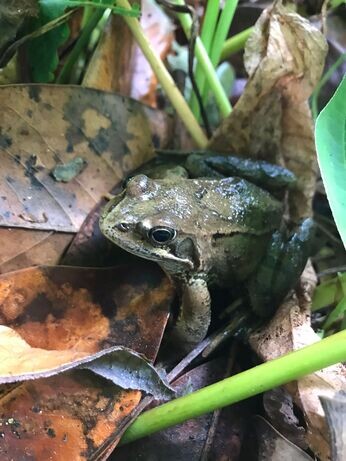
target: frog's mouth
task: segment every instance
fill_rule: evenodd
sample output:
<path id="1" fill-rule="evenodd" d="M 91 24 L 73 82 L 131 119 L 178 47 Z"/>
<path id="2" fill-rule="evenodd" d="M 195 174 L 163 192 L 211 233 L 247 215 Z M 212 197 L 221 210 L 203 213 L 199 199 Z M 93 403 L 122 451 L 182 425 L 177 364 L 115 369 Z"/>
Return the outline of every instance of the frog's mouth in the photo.
<path id="1" fill-rule="evenodd" d="M 180 270 L 185 270 L 189 271 L 194 269 L 194 262 L 189 259 L 176 256 L 169 247 L 155 247 L 147 245 L 142 241 L 137 244 L 131 239 L 118 238 L 114 233 L 111 239 L 111 241 L 126 251 L 130 253 L 148 260 L 158 262 L 156 263 L 161 264 L 169 271 Z"/>

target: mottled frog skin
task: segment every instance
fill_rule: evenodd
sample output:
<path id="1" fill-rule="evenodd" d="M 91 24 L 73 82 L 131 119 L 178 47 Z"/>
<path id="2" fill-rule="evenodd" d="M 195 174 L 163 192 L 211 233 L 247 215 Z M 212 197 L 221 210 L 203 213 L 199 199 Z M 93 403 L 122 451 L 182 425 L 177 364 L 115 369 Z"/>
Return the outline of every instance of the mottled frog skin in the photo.
<path id="1" fill-rule="evenodd" d="M 289 239 L 280 231 L 283 211 L 283 205 L 267 191 L 248 181 L 239 177 L 212 179 L 205 178 L 191 179 L 169 175 L 163 180 L 150 178 L 142 174 L 131 178 L 122 193 L 109 202 L 100 218 L 100 228 L 104 235 L 113 242 L 133 254 L 157 262 L 175 283 L 181 302 L 180 314 L 175 327 L 175 335 L 185 348 L 189 349 L 205 337 L 210 323 L 211 314 L 210 309 L 211 301 L 208 287 L 213 285 L 224 287 L 241 283 L 247 286 L 250 304 L 258 316 L 268 316 L 298 279 L 307 259 L 305 248 L 311 233 L 312 222 L 308 218 Z"/>

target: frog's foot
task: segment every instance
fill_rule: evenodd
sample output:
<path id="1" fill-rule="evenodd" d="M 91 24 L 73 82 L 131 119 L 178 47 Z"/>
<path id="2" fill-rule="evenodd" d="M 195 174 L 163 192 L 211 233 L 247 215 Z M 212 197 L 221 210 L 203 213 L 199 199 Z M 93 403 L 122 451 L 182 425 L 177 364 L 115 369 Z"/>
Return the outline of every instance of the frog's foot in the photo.
<path id="1" fill-rule="evenodd" d="M 306 218 L 286 242 L 280 232 L 274 232 L 271 240 L 269 249 L 260 266 L 256 272 L 249 281 L 247 286 L 252 308 L 256 314 L 262 317 L 266 317 L 272 315 L 289 291 L 296 285 L 305 266 L 310 252 L 310 244 L 314 229 L 314 224 L 312 219 Z"/>
<path id="2" fill-rule="evenodd" d="M 243 178 L 269 191 L 283 190 L 294 186 L 296 182 L 296 177 L 291 171 L 278 165 L 276 165 L 263 161 L 258 161 L 227 155 L 222 155 L 211 152 L 197 152 L 188 156 L 185 166 L 192 177 L 202 177 L 221 178 L 235 176 Z"/>
<path id="3" fill-rule="evenodd" d="M 194 346 L 204 339 L 207 333 L 210 324 L 211 316 L 211 300 L 209 291 L 205 279 L 193 277 L 182 287 L 180 313 L 173 331 L 173 337 L 180 347 L 187 351 L 191 350 Z"/>

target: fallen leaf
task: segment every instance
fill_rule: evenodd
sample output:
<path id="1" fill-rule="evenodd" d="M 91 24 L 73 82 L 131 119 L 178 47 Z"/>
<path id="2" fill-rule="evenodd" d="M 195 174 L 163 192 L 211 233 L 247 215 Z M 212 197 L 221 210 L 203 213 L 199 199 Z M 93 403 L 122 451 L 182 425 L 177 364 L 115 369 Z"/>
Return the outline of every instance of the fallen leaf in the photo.
<path id="1" fill-rule="evenodd" d="M 3 395 L 0 401 L 1 414 L 0 421 L 0 455 L 2 461 L 10 461 L 22 459 L 35 459 L 35 461 L 60 461 L 64 459 L 76 461 L 88 461 L 92 459 L 103 460 L 107 458 L 102 456 L 106 446 L 113 443 L 119 438 L 125 425 L 126 420 L 130 418 L 141 398 L 141 393 L 137 391 L 124 391 L 108 381 L 92 375 L 86 371 L 80 371 L 64 374 L 51 378 L 28 382 L 13 389 L 3 389 Z"/>
<path id="2" fill-rule="evenodd" d="M 134 101 L 117 95 L 84 88 L 63 86 L 7 86 L 0 89 L 0 99 L 3 109 L 0 115 L 0 156 L 2 168 L 0 174 L 0 196 L 5 197 L 0 204 L 0 226 L 12 226 L 69 232 L 76 232 L 89 212 L 94 206 L 102 195 L 109 191 L 126 173 L 145 161 L 153 155 L 149 124 L 139 104 Z M 56 182 L 49 172 L 58 164 L 67 163 L 79 156 L 84 157 L 88 166 L 75 178 L 66 184 Z"/>
<path id="3" fill-rule="evenodd" d="M 96 48 L 88 65 L 83 80 L 82 85 L 86 87 L 98 89 L 106 91 L 115 91 L 126 96 L 130 96 L 132 66 L 131 66 L 133 51 L 133 36 L 122 17 L 118 15 L 111 15 L 108 19 Z"/>
<path id="4" fill-rule="evenodd" d="M 173 297 L 173 288 L 155 264 L 150 270 L 140 263 L 128 268 L 93 269 L 69 268 L 64 266 L 31 268 L 0 276 L 0 314 L 2 324 L 12 328 L 32 348 L 38 348 L 48 357 L 52 354 L 56 359 L 73 354 L 94 354 L 119 344 L 143 354 L 151 361 L 155 358 L 167 319 L 169 307 Z M 102 460 L 117 441 L 129 423 L 142 395 L 137 391 L 123 391 L 108 380 L 97 376 L 88 370 L 73 370 L 54 377 L 25 382 L 14 388 L 7 385 L 0 387 L 1 429 L 1 459 L 7 461 L 29 455 L 39 461 L 67 459 L 88 460 L 95 456 Z M 23 367 L 29 367 L 35 357 L 29 354 L 23 362 Z M 14 355 L 11 348 L 9 358 Z M 107 362 L 103 372 L 107 372 Z"/>
<path id="5" fill-rule="evenodd" d="M 263 398 L 263 405 L 265 410 L 266 416 L 269 420 L 269 421 L 280 434 L 297 446 L 304 450 L 308 448 L 306 440 L 306 432 L 304 427 L 294 411 L 295 410 L 292 398 L 285 388 L 279 387 L 264 393 Z"/>
<path id="6" fill-rule="evenodd" d="M 198 461 L 202 459 L 218 460 L 225 459 L 232 461 L 240 460 L 241 443 L 249 421 L 249 409 L 245 401 L 218 411 L 201 416 L 177 425 L 130 444 L 119 447 L 111 454 L 110 461 L 125 461 L 139 459 L 157 459 Z M 224 378 L 227 367 L 227 360 L 224 358 L 208 362 L 191 370 L 176 380 L 172 384 L 178 396 L 181 396 L 211 384 Z M 155 402 L 156 407 L 161 402 Z"/>
<path id="7" fill-rule="evenodd" d="M 250 345 L 263 361 L 271 360 L 292 351 L 296 350 L 320 340 L 310 325 L 310 309 L 312 293 L 317 280 L 312 268 L 309 264 L 301 277 L 301 288 L 297 292 L 298 297 L 292 295 L 279 309 L 269 324 L 250 336 Z M 337 391 L 346 386 L 346 368 L 341 363 L 307 376 L 285 386 L 292 397 L 295 404 L 300 408 L 304 415 L 306 426 L 306 438 L 310 448 L 321 460 L 326 461 L 330 459 L 330 447 L 325 417 L 319 398 L 321 396 L 332 396 Z"/>
<path id="8" fill-rule="evenodd" d="M 320 397 L 321 402 L 326 415 L 331 441 L 332 461 L 343 461 L 346 457 L 346 394 L 344 389 L 343 391 L 337 392 L 332 398 L 323 396 Z"/>
<path id="9" fill-rule="evenodd" d="M 258 461 L 292 461 L 290 460 L 299 461 L 314 461 L 311 457 L 301 449 L 284 437 L 262 417 L 257 416 L 254 421 L 254 425 L 256 432 L 259 446 Z"/>
<path id="10" fill-rule="evenodd" d="M 213 150 L 258 158 L 284 165 L 293 171 L 298 178 L 297 190 L 290 193 L 290 207 L 291 217 L 294 221 L 311 214 L 311 203 L 314 190 L 317 168 L 315 154 L 312 122 L 308 103 L 308 99 L 320 78 L 327 49 L 326 42 L 322 34 L 305 19 L 283 6 L 281 1 L 276 1 L 272 7 L 265 10 L 254 27 L 254 31 L 246 43 L 244 59 L 249 78 L 248 82 L 243 93 L 231 114 L 226 118 L 215 133 L 209 144 L 209 148 Z"/>
<path id="11" fill-rule="evenodd" d="M 51 231 L 43 231 L 15 228 L 0 228 L 0 240 L 2 243 L 0 251 L 0 274 L 36 265 L 44 264 L 49 265 L 54 265 L 58 264 L 60 258 L 73 238 L 73 234 L 69 233 L 58 233 Z"/>
<path id="12" fill-rule="evenodd" d="M 47 350 L 36 348 L 32 348 L 13 330 L 4 326 L 0 326 L 0 384 L 4 384 L 50 377 L 68 371 L 78 368 L 89 370 L 107 379 L 123 389 L 131 389 L 144 391 L 158 399 L 164 399 L 172 397 L 173 393 L 171 389 L 160 376 L 152 365 L 141 356 L 130 349 L 120 346 L 115 346 L 105 349 L 93 354 L 74 350 Z"/>

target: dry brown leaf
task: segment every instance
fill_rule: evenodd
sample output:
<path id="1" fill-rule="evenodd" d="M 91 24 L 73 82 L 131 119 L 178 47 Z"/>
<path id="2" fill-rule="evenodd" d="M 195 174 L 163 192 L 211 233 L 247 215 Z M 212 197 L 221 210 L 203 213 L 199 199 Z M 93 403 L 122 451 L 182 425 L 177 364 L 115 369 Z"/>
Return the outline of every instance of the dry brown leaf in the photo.
<path id="1" fill-rule="evenodd" d="M 311 297 L 316 281 L 312 267 L 308 265 L 301 279 L 301 289 L 298 293 L 298 298 L 292 295 L 280 308 L 268 325 L 250 336 L 250 344 L 263 361 L 271 360 L 292 351 L 296 350 L 313 343 L 320 339 L 310 326 L 310 311 Z M 303 411 L 307 427 L 307 441 L 312 451 L 324 461 L 330 460 L 330 449 L 327 426 L 323 410 L 318 396 L 333 396 L 339 390 L 346 387 L 346 368 L 341 364 L 332 366 L 303 378 L 296 382 L 288 384 L 286 388 L 291 395 L 294 401 Z"/>
<path id="2" fill-rule="evenodd" d="M 36 265 L 54 265 L 58 264 L 60 258 L 73 238 L 73 234 L 67 233 L 58 233 L 51 231 L 43 231 L 15 228 L 0 228 L 0 240 L 2 244 L 0 251 L 0 274 Z"/>
<path id="3" fill-rule="evenodd" d="M 321 75 L 327 48 L 326 42 L 322 34 L 305 19 L 284 7 L 281 1 L 277 0 L 274 5 L 263 12 L 256 24 L 253 33 L 247 42 L 245 50 L 245 66 L 249 75 L 249 79 L 244 91 L 233 111 L 224 121 L 211 139 L 209 147 L 214 150 L 259 158 L 284 164 L 298 176 L 298 190 L 290 195 L 290 208 L 292 220 L 296 220 L 311 213 L 311 201 L 313 193 L 317 168 L 316 164 L 312 122 L 308 103 L 308 99 Z"/>
<path id="4" fill-rule="evenodd" d="M 1 351 L 13 371 L 19 373 L 28 372 L 32 369 L 60 366 L 63 359 L 69 361 L 120 344 L 143 353 L 150 361 L 155 358 L 167 319 L 168 311 L 173 295 L 173 288 L 156 265 L 149 266 L 140 264 L 126 268 L 93 269 L 71 268 L 63 266 L 32 268 L 0 276 L 0 315 L 2 324 L 12 328 L 23 339 L 18 339 L 11 330 L 3 329 L 4 334 L 10 335 Z M 104 454 L 116 443 L 140 400 L 141 393 L 136 391 L 123 391 L 113 384 L 86 371 L 69 371 L 60 376 L 27 382 L 13 388 L 6 386 L 0 387 L 0 435 L 1 460 L 7 461 L 30 456 L 38 461 L 69 459 L 78 460 L 87 460 L 97 455 L 100 459 L 106 459 Z M 15 349 L 9 346 L 10 341 L 17 349 L 17 358 L 13 364 Z M 6 361 L 2 360 L 2 368 L 6 367 Z"/>
<path id="5" fill-rule="evenodd" d="M 0 453 L 1 461 L 9 461 L 27 459 L 33 459 L 37 461 L 61 461 L 65 460 L 82 461 L 89 461 L 94 458 L 100 461 L 107 459 L 107 450 L 116 444 L 125 428 L 141 398 L 141 391 L 125 391 L 103 379 L 92 376 L 84 371 L 66 373 L 55 377 L 29 382 L 13 388 L 4 388 L 0 389 L 2 396 L 0 403 L 1 412 L 0 421 Z"/>
<path id="6" fill-rule="evenodd" d="M 106 91 L 114 91 L 124 95 L 129 96 L 131 87 L 131 75 L 132 71 L 131 66 L 133 50 L 133 36 L 122 17 L 118 15 L 111 15 L 108 20 L 97 46 L 89 63 L 83 79 L 82 85 L 86 87 L 98 89 Z"/>
<path id="7" fill-rule="evenodd" d="M 0 174 L 1 216 L 0 225 L 72 232 L 76 232 L 89 212 L 104 193 L 110 190 L 127 172 L 147 160 L 153 153 L 149 124 L 139 104 L 132 100 L 113 94 L 77 87 L 32 85 L 34 86 L 7 86 L 0 89 L 0 98 L 2 109 L 0 116 L 0 148 L 1 170 Z M 51 175 L 51 171 L 58 164 L 68 162 L 78 156 L 87 161 L 87 167 L 75 178 L 67 184 L 56 182 Z"/>
<path id="8" fill-rule="evenodd" d="M 151 139 L 156 147 L 165 148 L 172 140 L 172 120 L 168 115 L 118 96 L 75 87 L 9 86 L 0 90 L 0 98 L 8 108 L 0 114 L 0 158 L 2 165 L 0 176 L 0 227 L 0 239 L 3 244 L 0 251 L 0 274 L 38 264 L 56 265 L 72 238 L 72 234 L 41 230 L 56 226 L 59 230 L 68 228 L 75 233 L 83 219 L 100 199 L 102 195 L 134 168 L 146 160 L 151 150 Z M 112 135 L 105 127 L 99 129 L 100 136 L 95 148 L 83 141 L 82 130 L 87 128 L 84 116 L 73 118 L 73 111 L 84 110 L 79 106 L 83 105 L 86 114 L 94 111 L 96 115 L 100 105 L 99 100 L 108 100 L 108 104 L 118 108 L 124 115 L 118 119 L 113 109 L 117 124 Z M 88 163 L 87 169 L 68 184 L 57 183 L 50 175 L 53 168 L 59 161 L 68 162 L 80 154 Z M 59 105 L 64 106 L 71 97 L 75 104 L 66 115 L 59 111 Z M 126 122 L 127 114 L 129 123 L 128 141 L 124 140 L 125 132 L 118 134 Z M 105 152 L 96 153 L 100 143 L 107 144 L 107 140 L 112 143 Z M 74 147 L 67 139 L 69 134 L 78 138 L 79 130 L 81 135 Z M 90 129 L 93 123 L 108 119 L 100 113 L 97 117 L 90 120 Z M 8 228 L 7 224 L 38 229 L 37 230 Z M 28 110 L 23 116 L 18 106 L 21 99 L 22 111 Z M 137 115 L 131 115 L 132 108 L 139 111 Z M 96 124 L 93 128 L 96 135 L 98 129 Z M 132 120 L 142 126 L 135 127 Z M 101 109 L 107 112 L 107 104 Z M 86 108 L 87 103 L 95 110 Z M 143 149 L 139 146 L 143 140 Z M 66 130 L 65 134 L 59 130 Z"/>

